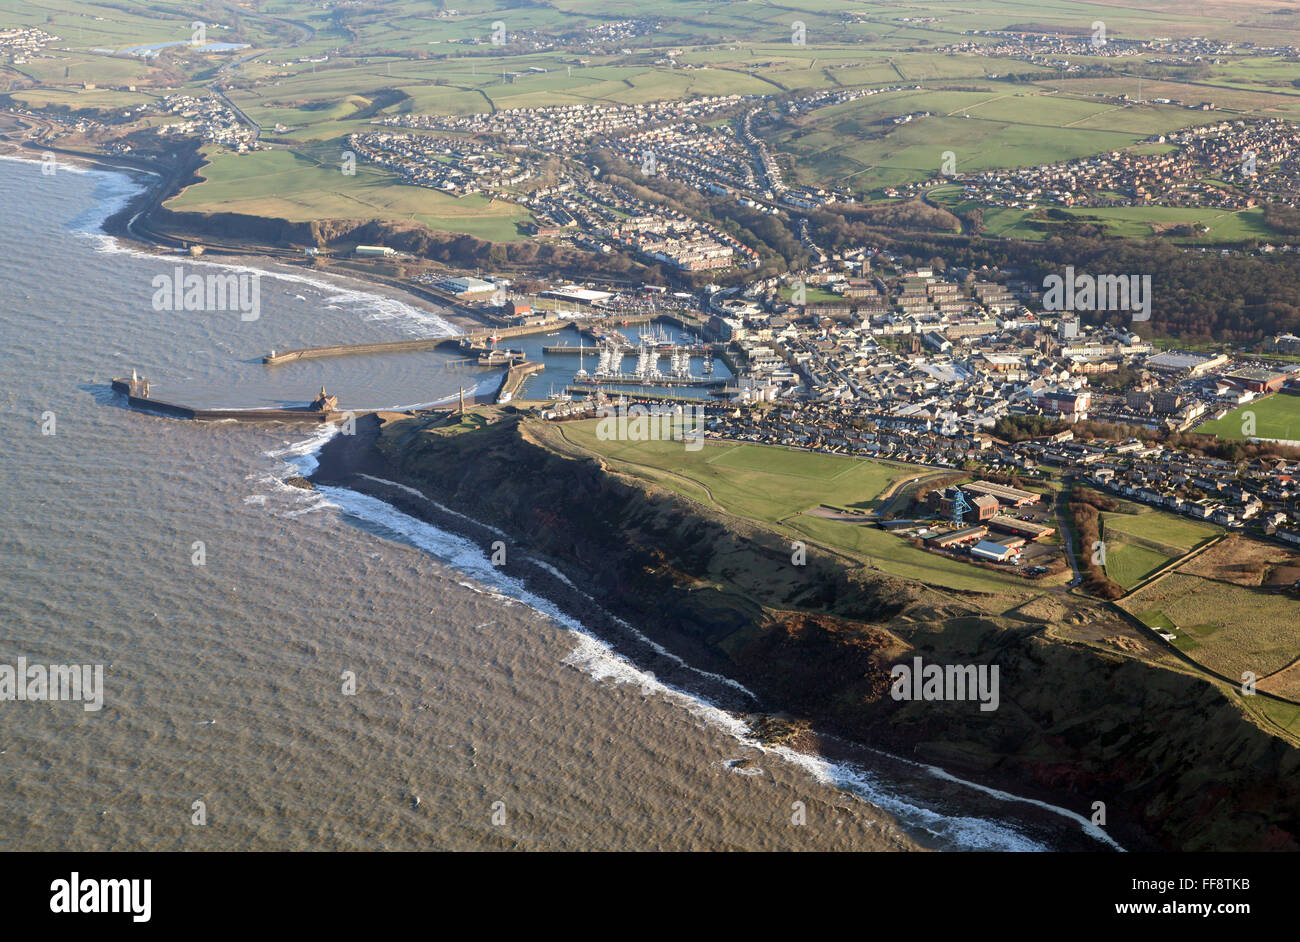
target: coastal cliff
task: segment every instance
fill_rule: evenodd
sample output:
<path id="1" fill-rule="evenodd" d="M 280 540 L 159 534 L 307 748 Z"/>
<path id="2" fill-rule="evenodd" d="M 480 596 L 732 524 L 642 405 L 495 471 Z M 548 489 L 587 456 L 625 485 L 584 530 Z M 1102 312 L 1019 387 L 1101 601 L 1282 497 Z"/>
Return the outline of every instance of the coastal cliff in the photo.
<path id="1" fill-rule="evenodd" d="M 1096 646 L 1060 640 L 1050 617 L 988 613 L 969 599 L 892 577 L 809 546 L 806 566 L 791 566 L 791 546 L 779 535 L 608 468 L 597 459 L 566 446 L 554 430 L 507 408 L 492 423 L 429 429 L 421 419 L 366 417 L 355 436 L 338 436 L 325 447 L 314 481 L 368 492 L 416 516 L 484 541 L 505 543 L 509 572 L 534 584 L 522 557 L 546 559 L 583 590 L 563 604 L 586 622 L 583 598 L 617 616 L 692 665 L 737 680 L 762 701 L 743 708 L 760 715 L 760 734 L 813 749 L 822 736 L 842 738 L 936 765 L 979 782 L 1052 802 L 1090 818 L 1096 801 L 1106 805 L 1106 830 L 1131 849 L 1229 850 L 1300 850 L 1300 788 L 1295 779 L 1300 751 L 1252 722 L 1235 700 L 1210 682 Z M 1000 672 L 1000 706 L 985 713 L 975 702 L 899 702 L 890 697 L 890 667 L 916 657 L 938 664 L 998 665 Z"/>

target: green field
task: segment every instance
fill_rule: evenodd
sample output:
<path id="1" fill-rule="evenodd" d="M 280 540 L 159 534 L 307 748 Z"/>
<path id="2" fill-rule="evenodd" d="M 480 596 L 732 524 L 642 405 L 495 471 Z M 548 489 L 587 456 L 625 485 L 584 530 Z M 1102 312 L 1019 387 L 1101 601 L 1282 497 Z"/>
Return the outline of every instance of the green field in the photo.
<path id="1" fill-rule="evenodd" d="M 1206 121 L 1205 117 L 1172 106 L 1136 105 L 1121 107 L 1107 103 L 1067 97 L 1033 86 L 980 81 L 986 91 L 907 90 L 874 96 L 818 110 L 777 139 L 780 147 L 794 155 L 799 179 L 809 183 L 849 183 L 861 191 L 936 177 L 946 152 L 953 152 L 957 173 L 1051 163 L 1131 146 L 1152 134 Z M 899 125 L 891 123 L 894 115 L 930 111 L 930 115 Z"/>
<path id="2" fill-rule="evenodd" d="M 393 175 L 359 163 L 353 176 L 342 175 L 340 169 L 288 151 L 277 150 L 238 154 L 220 151 L 210 153 L 211 164 L 200 171 L 206 181 L 190 187 L 166 204 L 170 210 L 243 213 L 302 222 L 325 218 L 364 219 L 411 219 L 439 230 L 466 233 L 494 241 L 509 241 L 527 238 L 517 231 L 516 224 L 529 218 L 521 207 L 499 201 L 491 204 L 484 196 L 453 197 L 427 188 L 400 184 Z"/>
<path id="3" fill-rule="evenodd" d="M 752 444 L 711 444 L 698 451 L 687 451 L 682 442 L 601 440 L 597 436 L 597 419 L 563 424 L 563 435 L 571 442 L 603 457 L 615 468 L 661 485 L 678 494 L 771 527 L 796 539 L 806 538 L 847 553 L 894 575 L 960 590 L 988 592 L 1025 591 L 1025 581 L 1011 573 L 991 571 L 919 549 L 900 538 L 868 524 L 809 515 L 804 512 L 824 505 L 867 511 L 879 505 L 882 493 L 892 484 L 921 474 L 926 470 L 885 462 Z"/>
<path id="4" fill-rule="evenodd" d="M 1223 533 L 1223 529 L 1215 525 L 1160 511 L 1150 510 L 1145 513 L 1132 514 L 1118 513 L 1103 513 L 1103 537 L 1109 545 L 1110 540 L 1131 542 L 1180 555 L 1189 551 L 1204 540 Z"/>
<path id="5" fill-rule="evenodd" d="M 774 523 L 789 516 L 825 503 L 861 509 L 871 509 L 887 485 L 916 473 L 901 465 L 749 444 L 711 446 L 689 452 L 682 442 L 645 441 L 641 442 L 598 440 L 596 420 L 564 424 L 566 438 L 610 458 L 662 473 L 658 480 L 690 498 L 714 503 L 728 511 L 751 519 Z"/>
<path id="6" fill-rule="evenodd" d="M 400 186 L 387 174 L 366 172 L 344 183 L 318 155 L 377 117 L 421 113 L 457 114 L 546 105 L 643 102 L 735 93 L 783 97 L 830 89 L 920 84 L 919 89 L 879 94 L 781 119 L 773 127 L 773 148 L 798 182 L 846 184 L 862 193 L 934 176 L 951 150 L 958 172 L 1049 163 L 1134 145 L 1155 133 L 1238 116 L 1300 116 L 1293 62 L 1242 52 L 1187 70 L 1148 68 L 1140 103 L 1103 100 L 1098 95 L 1138 94 L 1134 63 L 1101 56 L 1071 56 L 1071 63 L 1097 74 L 1069 74 L 1023 59 L 940 52 L 947 44 L 993 42 L 968 31 L 1024 25 L 1077 32 L 1100 18 L 1114 35 L 1133 37 L 1224 37 L 1270 45 L 1300 29 L 1300 12 L 1253 0 L 1209 0 L 1190 10 L 1178 0 L 1148 0 L 1140 8 L 1088 2 L 984 0 L 938 10 L 905 0 L 809 0 L 793 6 L 708 0 L 554 0 L 548 4 L 503 5 L 495 0 L 467 0 L 454 5 L 424 0 L 382 0 L 359 4 L 323 4 L 307 0 L 274 0 L 213 11 L 209 40 L 249 43 L 248 52 L 215 55 L 179 46 L 151 60 L 103 52 L 187 37 L 197 9 L 173 0 L 46 0 L 40 4 L 8 2 L 6 24 L 38 26 L 60 37 L 44 53 L 7 66 L 8 90 L 25 107 L 85 109 L 100 115 L 172 93 L 207 95 L 215 81 L 264 131 L 262 139 L 289 146 L 295 154 L 255 155 L 239 166 L 216 157 L 208 180 L 173 200 L 174 208 L 257 213 L 298 220 L 328 217 L 406 219 L 495 240 L 517 239 L 521 210 Z M 1211 232 L 1186 238 L 1192 245 L 1272 238 L 1258 209 L 1234 213 L 1145 207 L 1069 212 L 1095 219 L 1114 235 L 1143 239 L 1175 225 L 1208 225 Z M 983 214 L 988 234 L 1034 240 L 1049 237 L 1054 226 L 1019 209 L 988 209 Z M 566 44 L 597 28 L 654 17 L 652 32 L 588 45 L 575 55 Z M 1209 113 L 1149 102 L 1153 97 L 1216 102 Z M 795 19 L 806 27 L 806 46 L 790 42 Z M 506 32 L 504 45 L 487 42 L 498 20 Z M 895 126 L 893 116 L 923 111 L 931 114 Z M 231 186 L 251 167 L 248 187 Z"/>
<path id="7" fill-rule="evenodd" d="M 1249 437 L 1293 441 L 1300 441 L 1300 396 L 1279 393 L 1252 403 L 1248 403 L 1226 414 L 1222 419 L 1209 421 L 1196 428 L 1197 432 L 1214 435 L 1222 439 L 1243 440 Z M 1245 435 L 1247 414 L 1253 414 L 1255 426 L 1253 435 Z"/>
<path id="8" fill-rule="evenodd" d="M 804 293 L 804 301 L 809 304 L 814 304 L 828 302 L 842 302 L 846 300 L 843 296 L 814 285 L 806 285 Z M 779 288 L 779 294 L 783 301 L 791 301 L 795 290 L 793 284 Z"/>
<path id="9" fill-rule="evenodd" d="M 1171 561 L 1170 557 L 1156 550 L 1147 547 L 1117 541 L 1113 543 L 1107 543 L 1107 550 L 1105 571 L 1108 576 L 1126 589 L 1131 589 L 1145 578 Z"/>
<path id="10" fill-rule="evenodd" d="M 1106 512 L 1102 514 L 1102 539 L 1106 547 L 1105 568 L 1106 574 L 1125 589 L 1131 589 L 1158 570 L 1184 555 L 1200 543 L 1223 532 L 1222 528 L 1135 504 L 1139 508 L 1136 513 Z"/>
<path id="11" fill-rule="evenodd" d="M 1075 221 L 1095 223 L 1114 236 L 1133 239 L 1145 239 L 1176 226 L 1207 226 L 1208 232 L 1179 237 L 1174 241 L 1191 245 L 1241 242 L 1250 239 L 1268 240 L 1279 236 L 1263 222 L 1263 210 L 1258 208 L 1231 210 L 1150 205 L 1129 207 L 1057 208 Z M 1036 211 L 1012 207 L 988 207 L 963 199 L 960 187 L 954 184 L 933 187 L 928 191 L 929 199 L 950 209 L 967 209 L 977 207 L 981 209 L 986 235 L 1035 241 L 1046 239 L 1062 225 L 1060 221 L 1033 217 L 1042 215 L 1043 207 Z"/>
<path id="12" fill-rule="evenodd" d="M 1179 638 L 1173 643 L 1204 666 L 1234 678 L 1249 670 L 1261 679 L 1284 667 L 1300 655 L 1300 619 L 1296 619 L 1296 600 L 1272 592 L 1175 572 L 1119 602 L 1122 607 L 1138 616 L 1148 625 L 1174 631 Z"/>

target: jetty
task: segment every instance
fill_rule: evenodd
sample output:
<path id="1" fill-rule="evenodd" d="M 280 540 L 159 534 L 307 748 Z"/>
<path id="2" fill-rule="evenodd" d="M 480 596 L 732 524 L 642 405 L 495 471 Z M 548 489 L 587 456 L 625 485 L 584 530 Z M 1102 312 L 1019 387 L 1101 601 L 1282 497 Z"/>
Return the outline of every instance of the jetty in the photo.
<path id="1" fill-rule="evenodd" d="M 294 407 L 238 409 L 202 409 L 153 398 L 150 381 L 133 370 L 130 378 L 116 378 L 111 381 L 111 389 L 126 396 L 128 404 L 134 409 L 174 418 L 193 420 L 233 420 L 241 422 L 263 422 L 272 421 L 305 424 L 319 424 L 354 417 L 356 413 L 339 411 L 337 397 L 326 393 L 322 386 L 319 396 L 306 406 Z"/>

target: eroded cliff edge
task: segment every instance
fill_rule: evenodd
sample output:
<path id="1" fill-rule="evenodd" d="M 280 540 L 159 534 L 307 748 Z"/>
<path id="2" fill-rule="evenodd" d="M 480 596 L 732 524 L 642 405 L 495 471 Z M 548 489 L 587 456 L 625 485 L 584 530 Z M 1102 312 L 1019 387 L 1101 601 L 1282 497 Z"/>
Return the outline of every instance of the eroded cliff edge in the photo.
<path id="1" fill-rule="evenodd" d="M 642 480 L 609 471 L 595 458 L 565 448 L 550 427 L 508 410 L 487 427 L 426 430 L 419 419 L 365 417 L 354 436 L 338 436 L 327 445 L 313 480 L 370 493 L 412 514 L 489 544 L 501 539 L 510 558 L 542 558 L 563 571 L 599 604 L 693 665 L 734 678 L 761 698 L 760 711 L 781 716 L 765 731 L 773 736 L 828 733 L 942 766 L 964 776 L 1020 794 L 1041 797 L 1090 817 L 1096 800 L 1107 803 L 1107 829 L 1127 847 L 1196 850 L 1300 849 L 1299 749 L 1254 724 L 1233 697 L 1210 682 L 1093 645 L 1064 640 L 1049 617 L 1008 613 L 994 617 L 969 598 L 900 580 L 810 547 L 806 566 L 794 567 L 786 539 Z M 998 664 L 1000 675 L 999 709 L 985 713 L 973 702 L 898 702 L 890 697 L 890 667 L 916 656 L 941 664 Z M 494 535 L 447 510 L 500 529 Z"/>

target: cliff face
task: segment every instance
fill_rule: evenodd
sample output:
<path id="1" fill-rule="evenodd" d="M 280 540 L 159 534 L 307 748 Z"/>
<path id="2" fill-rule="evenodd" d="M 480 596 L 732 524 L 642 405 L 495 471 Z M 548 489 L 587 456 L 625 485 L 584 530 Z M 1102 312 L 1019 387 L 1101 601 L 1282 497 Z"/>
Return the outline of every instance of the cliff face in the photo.
<path id="1" fill-rule="evenodd" d="M 549 558 L 606 607 L 691 662 L 734 678 L 797 721 L 905 756 L 921 758 L 1020 794 L 1037 794 L 1091 818 L 1094 801 L 1106 802 L 1108 829 L 1127 845 L 1187 849 L 1300 849 L 1300 789 L 1294 778 L 1300 751 L 1259 728 L 1218 688 L 1197 678 L 1048 636 L 1042 621 L 1006 616 L 993 618 L 958 597 L 905 582 L 809 550 L 806 567 L 791 566 L 790 546 L 779 536 L 690 502 L 644 482 L 608 472 L 593 459 L 568 455 L 542 443 L 527 422 L 509 414 L 488 428 L 451 435 L 423 432 L 412 422 L 390 423 L 374 442 L 350 442 L 354 463 L 362 452 L 370 470 L 507 532 L 509 546 Z M 998 665 L 1000 672 L 1000 706 L 985 713 L 973 702 L 897 702 L 890 695 L 890 667 L 918 656 L 927 663 Z M 365 489 L 363 479 L 348 480 L 345 467 L 334 479 Z"/>
<path id="2" fill-rule="evenodd" d="M 357 220 L 329 220 L 309 222 L 291 222 L 282 218 L 266 217 L 237 213 L 180 212 L 161 207 L 151 213 L 151 221 L 168 232 L 187 235 L 197 239 L 204 237 L 237 240 L 266 245 L 325 245 L 335 240 L 351 238 L 355 241 L 365 242 L 368 236 L 372 242 L 379 241 L 381 234 L 380 223 Z"/>

